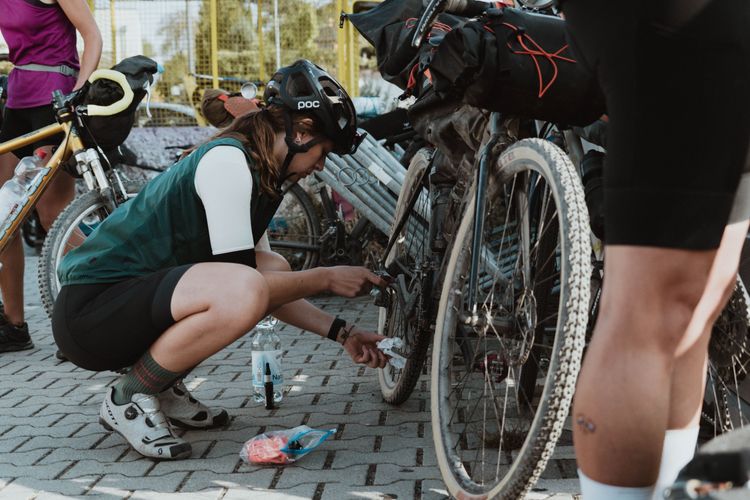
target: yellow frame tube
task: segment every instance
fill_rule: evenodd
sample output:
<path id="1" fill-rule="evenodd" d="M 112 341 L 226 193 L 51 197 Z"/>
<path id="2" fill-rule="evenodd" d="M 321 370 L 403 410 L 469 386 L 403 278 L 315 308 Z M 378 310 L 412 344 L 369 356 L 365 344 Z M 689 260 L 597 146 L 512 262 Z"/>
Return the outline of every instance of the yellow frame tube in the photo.
<path id="1" fill-rule="evenodd" d="M 8 153 L 46 138 L 66 130 L 64 124 L 55 123 L 53 124 L 2 143 L 0 143 L 0 154 Z"/>
<path id="2" fill-rule="evenodd" d="M 4 143 L 0 144 L 0 153 L 7 152 L 22 146 L 30 144 L 41 139 L 61 132 L 65 133 L 65 138 L 46 164 L 50 169 L 42 179 L 40 184 L 36 190 L 29 198 L 23 208 L 7 231 L 0 238 L 0 254 L 3 252 L 32 209 L 36 206 L 37 202 L 61 167 L 63 160 L 69 158 L 73 152 L 85 148 L 78 135 L 73 132 L 71 123 L 67 123 L 55 124 Z M 11 147 L 12 143 L 16 147 Z"/>

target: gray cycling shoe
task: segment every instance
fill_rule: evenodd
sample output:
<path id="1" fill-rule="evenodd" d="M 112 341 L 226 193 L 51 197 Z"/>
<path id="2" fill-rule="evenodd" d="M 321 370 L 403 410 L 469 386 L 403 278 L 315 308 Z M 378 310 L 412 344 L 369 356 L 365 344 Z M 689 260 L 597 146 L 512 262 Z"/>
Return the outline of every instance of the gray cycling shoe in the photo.
<path id="1" fill-rule="evenodd" d="M 116 432 L 126 439 L 135 450 L 146 457 L 169 460 L 186 458 L 190 456 L 192 452 L 191 444 L 180 437 L 176 436 L 166 417 L 160 408 L 159 401 L 155 395 L 136 394 L 132 396 L 131 402 L 121 405 L 115 404 L 113 400 L 114 388 L 110 386 L 100 409 L 100 423 L 108 430 Z"/>
<path id="2" fill-rule="evenodd" d="M 227 411 L 223 409 L 211 409 L 192 396 L 181 380 L 166 390 L 158 394 L 158 397 L 162 410 L 169 420 L 171 424 L 177 427 L 191 429 L 207 429 L 225 426 L 229 420 Z"/>

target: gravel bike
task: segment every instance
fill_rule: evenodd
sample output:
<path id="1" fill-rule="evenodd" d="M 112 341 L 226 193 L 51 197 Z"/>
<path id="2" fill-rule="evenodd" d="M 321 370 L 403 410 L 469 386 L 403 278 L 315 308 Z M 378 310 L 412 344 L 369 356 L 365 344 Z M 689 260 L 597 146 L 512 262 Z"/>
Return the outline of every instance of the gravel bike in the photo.
<path id="1" fill-rule="evenodd" d="M 131 197 L 140 187 L 123 178 L 116 170 L 111 168 L 110 160 L 96 145 L 88 142 L 87 137 L 91 137 L 86 128 L 84 117 L 109 117 L 125 111 L 132 105 L 134 94 L 125 75 L 114 70 L 95 70 L 89 79 L 90 83 L 103 79 L 113 82 L 122 89 L 122 98 L 106 106 L 83 104 L 87 87 L 64 96 L 60 91 L 54 91 L 52 104 L 58 122 L 7 142 L 0 144 L 0 154 L 13 151 L 19 148 L 32 144 L 43 138 L 62 133 L 64 137 L 45 165 L 48 169 L 31 187 L 26 198 L 3 228 L 0 237 L 0 253 L 5 249 L 32 210 L 50 182 L 61 171 L 66 169 L 83 178 L 87 192 L 84 196 L 88 199 L 96 199 L 100 208 L 110 211 Z M 49 297 L 42 295 L 47 312 L 51 312 L 52 303 Z M 49 271 L 40 265 L 40 275 L 46 276 Z"/>

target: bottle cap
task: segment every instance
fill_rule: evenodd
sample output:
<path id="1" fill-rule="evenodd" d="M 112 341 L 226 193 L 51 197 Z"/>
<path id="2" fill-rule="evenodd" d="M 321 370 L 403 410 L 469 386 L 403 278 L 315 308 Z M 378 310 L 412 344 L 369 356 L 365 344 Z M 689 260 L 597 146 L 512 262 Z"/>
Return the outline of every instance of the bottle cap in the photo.
<path id="1" fill-rule="evenodd" d="M 48 156 L 48 152 L 44 148 L 40 147 L 35 150 L 33 154 L 40 159 L 43 160 Z"/>

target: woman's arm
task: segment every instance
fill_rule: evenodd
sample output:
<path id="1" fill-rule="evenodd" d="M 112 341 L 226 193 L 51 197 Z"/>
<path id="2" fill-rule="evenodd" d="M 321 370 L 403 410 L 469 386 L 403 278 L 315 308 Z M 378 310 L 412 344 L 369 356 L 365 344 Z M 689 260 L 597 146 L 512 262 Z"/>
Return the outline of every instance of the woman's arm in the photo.
<path id="1" fill-rule="evenodd" d="M 102 50 L 102 37 L 94 18 L 90 10 L 86 0 L 57 0 L 65 14 L 83 38 L 84 46 L 80 64 L 79 74 L 74 89 L 80 88 L 98 66 Z"/>
<path id="2" fill-rule="evenodd" d="M 278 296 L 274 297 L 273 286 L 269 286 L 271 290 L 271 303 L 270 312 L 279 320 L 296 327 L 316 334 L 322 337 L 326 337 L 335 317 L 325 312 L 304 299 L 300 299 L 289 302 L 283 302 L 279 305 L 274 305 L 274 300 L 279 300 Z M 354 327 L 350 331 L 351 335 L 348 339 L 339 340 L 354 362 L 364 364 L 373 367 L 384 367 L 387 362 L 387 357 L 374 345 L 384 337 Z M 259 242 L 256 252 L 256 259 L 259 271 L 266 277 L 270 274 L 279 277 L 283 274 L 291 276 L 300 274 L 291 272 L 288 262 L 280 255 L 274 252 Z M 327 268 L 316 268 L 311 271 L 324 270 Z"/>

